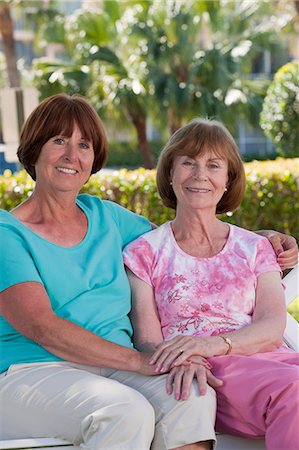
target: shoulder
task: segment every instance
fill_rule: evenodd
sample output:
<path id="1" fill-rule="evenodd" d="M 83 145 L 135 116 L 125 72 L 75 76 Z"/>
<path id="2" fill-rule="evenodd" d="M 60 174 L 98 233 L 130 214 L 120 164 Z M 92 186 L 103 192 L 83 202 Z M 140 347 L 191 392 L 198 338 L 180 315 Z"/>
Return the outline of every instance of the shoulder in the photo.
<path id="1" fill-rule="evenodd" d="M 4 223 L 7 219 L 7 215 L 9 214 L 7 211 L 0 209 L 0 224 Z"/>
<path id="2" fill-rule="evenodd" d="M 0 211 L 0 239 L 1 257 L 6 258 L 8 254 L 13 255 L 18 255 L 18 260 L 23 252 L 27 252 L 30 245 L 34 240 L 34 234 L 15 217 L 10 213 L 6 211 Z"/>
<path id="3" fill-rule="evenodd" d="M 86 194 L 80 194 L 77 198 L 78 203 L 86 208 L 93 210 L 100 210 L 104 212 L 108 213 L 116 218 L 121 216 L 132 215 L 136 215 L 130 211 L 122 206 L 114 202 L 108 200 L 104 200 L 94 195 Z"/>
<path id="4" fill-rule="evenodd" d="M 250 243 L 251 244 L 255 244 L 257 245 L 262 242 L 269 242 L 268 239 L 254 232 L 240 227 L 235 225 L 230 225 L 230 230 L 233 239 L 235 240 L 242 241 L 246 244 Z"/>
<path id="5" fill-rule="evenodd" d="M 230 244 L 231 242 L 230 248 L 234 250 L 234 252 L 240 255 L 246 256 L 246 258 L 255 260 L 259 254 L 269 255 L 269 257 L 276 259 L 274 250 L 268 239 L 258 234 L 235 225 L 230 225 L 230 237 L 231 235 Z"/>
<path id="6" fill-rule="evenodd" d="M 91 209 L 95 209 L 101 207 L 103 202 L 100 198 L 94 195 L 86 194 L 79 194 L 77 198 L 77 203 L 86 207 L 87 208 Z"/>
<path id="7" fill-rule="evenodd" d="M 166 239 L 169 234 L 169 222 L 166 222 L 158 227 L 146 233 L 142 236 L 146 241 L 154 245 L 158 245 Z"/>
<path id="8" fill-rule="evenodd" d="M 97 197 L 86 194 L 78 195 L 77 201 L 87 213 L 89 211 L 92 218 L 94 218 L 93 222 L 99 221 L 103 224 L 106 224 L 114 229 L 121 237 L 124 246 L 152 228 L 148 219 L 129 210 L 118 204 L 111 201 L 101 199 Z"/>
<path id="9" fill-rule="evenodd" d="M 145 233 L 141 236 L 129 244 L 126 248 L 126 250 L 131 249 L 138 249 L 142 251 L 141 249 L 148 248 L 157 249 L 161 248 L 162 243 L 164 243 L 167 239 L 167 235 L 169 226 L 169 222 L 168 222 L 152 230 Z"/>
<path id="10" fill-rule="evenodd" d="M 164 273 L 168 264 L 168 259 L 171 253 L 169 249 L 171 245 L 169 238 L 169 221 L 159 227 L 145 234 L 126 246 L 123 255 L 125 265 L 136 275 L 144 281 L 151 285 L 155 274 L 159 276 Z"/>
<path id="11" fill-rule="evenodd" d="M 5 210 L 0 209 L 0 224 L 6 224 L 11 222 L 13 218 L 13 215 L 9 212 Z"/>
<path id="12" fill-rule="evenodd" d="M 93 215 L 94 217 L 99 216 L 101 217 L 101 220 L 107 220 L 108 218 L 116 220 L 118 215 L 125 209 L 119 205 L 110 201 L 104 200 L 97 196 L 88 194 L 80 194 L 77 198 L 77 203 L 85 212 Z"/>
<path id="13" fill-rule="evenodd" d="M 14 236 L 12 235 L 20 234 L 20 233 L 23 228 L 23 227 L 22 223 L 9 212 L 8 211 L 0 210 L 0 226 L 1 230 L 0 235 L 3 239 L 6 232 L 6 236 L 9 235 Z"/>

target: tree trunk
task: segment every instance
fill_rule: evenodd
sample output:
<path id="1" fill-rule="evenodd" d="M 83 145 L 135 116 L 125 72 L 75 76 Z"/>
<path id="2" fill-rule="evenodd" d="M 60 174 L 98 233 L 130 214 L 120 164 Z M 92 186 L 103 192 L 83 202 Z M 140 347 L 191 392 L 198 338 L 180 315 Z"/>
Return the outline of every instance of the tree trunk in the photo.
<path id="1" fill-rule="evenodd" d="M 179 129 L 182 125 L 182 119 L 176 114 L 175 113 L 172 108 L 169 108 L 167 112 L 168 114 L 168 121 L 171 134 L 172 134 Z"/>
<path id="2" fill-rule="evenodd" d="M 294 4 L 297 15 L 297 20 L 299 20 L 299 0 L 294 0 Z"/>
<path id="3" fill-rule="evenodd" d="M 151 147 L 149 143 L 147 138 L 146 127 L 146 118 L 142 115 L 135 114 L 131 111 L 128 112 L 130 116 L 137 133 L 138 143 L 143 162 L 145 169 L 153 169 L 154 165 Z"/>
<path id="4" fill-rule="evenodd" d="M 17 68 L 14 35 L 13 22 L 11 17 L 10 10 L 8 6 L 2 6 L 0 9 L 0 29 L 2 36 L 3 47 L 6 60 L 7 70 L 10 87 L 20 87 L 20 80 L 19 73 Z"/>

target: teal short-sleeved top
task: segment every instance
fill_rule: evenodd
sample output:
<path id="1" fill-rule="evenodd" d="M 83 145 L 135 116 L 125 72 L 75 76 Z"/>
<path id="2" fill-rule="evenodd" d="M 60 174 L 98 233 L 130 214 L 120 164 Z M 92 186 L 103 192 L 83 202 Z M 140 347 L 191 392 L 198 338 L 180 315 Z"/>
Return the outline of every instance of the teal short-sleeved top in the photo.
<path id="1" fill-rule="evenodd" d="M 77 197 L 77 204 L 84 212 L 88 220 L 88 230 L 83 240 L 73 247 L 67 248 L 51 243 L 35 233 L 8 212 L 0 210 L 0 292 L 15 284 L 32 281 L 43 284 L 48 294 L 53 309 L 56 314 L 77 324 L 108 340 L 132 348 L 131 338 L 132 330 L 128 314 L 130 310 L 130 288 L 122 260 L 122 249 L 130 242 L 151 229 L 150 222 L 141 216 L 135 214 L 112 202 L 102 200 L 93 196 L 82 194 Z M 0 335 L 1 353 L 0 372 L 5 371 L 12 364 L 31 362 L 46 362 L 60 359 L 32 341 L 19 334 L 4 318 L 0 315 Z"/>

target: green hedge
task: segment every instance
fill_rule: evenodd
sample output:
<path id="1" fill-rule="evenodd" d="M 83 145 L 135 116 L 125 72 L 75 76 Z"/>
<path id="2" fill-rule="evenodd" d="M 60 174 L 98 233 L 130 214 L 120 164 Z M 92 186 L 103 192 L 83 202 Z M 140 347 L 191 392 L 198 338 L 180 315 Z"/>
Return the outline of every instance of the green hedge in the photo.
<path id="1" fill-rule="evenodd" d="M 285 159 L 279 158 L 274 161 L 256 161 L 249 163 L 244 163 L 247 177 L 247 185 L 245 197 L 239 209 L 232 214 L 223 215 L 222 219 L 227 221 L 252 230 L 261 229 L 275 229 L 293 235 L 299 242 L 299 159 Z M 140 214 L 144 215 L 157 225 L 174 218 L 174 212 L 163 206 L 156 190 L 155 171 L 141 169 L 130 171 L 124 169 L 119 171 L 97 174 L 92 176 L 82 191 L 114 201 Z M 13 174 L 8 169 L 0 179 L 0 208 L 10 210 L 16 206 L 30 195 L 34 187 L 34 183 L 24 170 Z M 292 315 L 299 321 L 298 300 L 288 308 Z"/>
<path id="2" fill-rule="evenodd" d="M 247 176 L 247 187 L 244 199 L 239 209 L 232 214 L 224 215 L 223 219 L 227 221 L 252 230 L 265 228 L 278 230 L 292 235 L 299 241 L 299 196 L 298 192 L 299 182 L 299 158 L 289 159 L 279 158 L 273 161 L 256 161 L 244 164 Z M 124 170 L 93 175 L 81 191 L 86 192 L 117 202 L 130 209 L 149 218 L 153 222 L 159 224 L 174 217 L 174 212 L 164 207 L 156 191 L 155 176 L 155 171 L 140 169 L 130 171 Z M 0 205 L 2 209 L 10 210 L 30 195 L 33 189 L 34 184 L 30 177 L 23 171 L 11 175 L 10 171 L 6 171 L 0 178 Z"/>

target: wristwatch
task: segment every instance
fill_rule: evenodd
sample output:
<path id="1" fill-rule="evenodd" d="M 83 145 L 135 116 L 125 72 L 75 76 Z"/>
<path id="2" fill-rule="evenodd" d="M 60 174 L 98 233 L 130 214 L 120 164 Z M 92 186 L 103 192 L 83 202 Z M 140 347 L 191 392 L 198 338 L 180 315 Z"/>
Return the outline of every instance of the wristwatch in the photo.
<path id="1" fill-rule="evenodd" d="M 227 337 L 222 335 L 218 335 L 219 337 L 223 339 L 228 346 L 227 352 L 224 354 L 227 355 L 231 352 L 232 348 L 232 341 L 231 339 Z"/>

